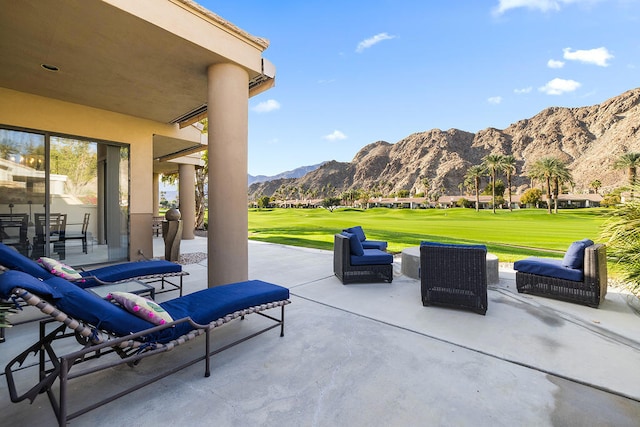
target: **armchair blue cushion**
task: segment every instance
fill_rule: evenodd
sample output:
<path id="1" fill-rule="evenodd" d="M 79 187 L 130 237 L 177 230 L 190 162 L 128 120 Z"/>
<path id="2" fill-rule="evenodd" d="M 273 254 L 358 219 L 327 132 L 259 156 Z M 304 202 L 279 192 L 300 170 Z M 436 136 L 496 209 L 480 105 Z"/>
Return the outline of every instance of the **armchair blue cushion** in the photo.
<path id="1" fill-rule="evenodd" d="M 555 277 L 561 279 L 579 282 L 583 281 L 583 271 L 580 269 L 575 269 L 564 266 L 563 261 L 556 259 L 536 257 L 531 257 L 514 262 L 514 270 L 526 273 L 549 277 Z"/>
<path id="2" fill-rule="evenodd" d="M 566 252 L 562 261 L 562 265 L 569 268 L 574 269 L 582 269 L 584 262 L 584 253 L 586 248 L 593 245 L 595 243 L 589 239 L 584 239 L 572 243 Z"/>
<path id="3" fill-rule="evenodd" d="M 363 249 L 363 256 L 354 255 L 352 254 L 350 259 L 352 265 L 380 265 L 391 264 L 393 261 L 393 257 L 391 254 L 381 251 L 377 249 Z"/>
<path id="4" fill-rule="evenodd" d="M 364 249 L 357 235 L 347 232 L 343 231 L 341 234 L 349 238 L 350 251 L 351 255 L 360 256 L 364 256 Z"/>

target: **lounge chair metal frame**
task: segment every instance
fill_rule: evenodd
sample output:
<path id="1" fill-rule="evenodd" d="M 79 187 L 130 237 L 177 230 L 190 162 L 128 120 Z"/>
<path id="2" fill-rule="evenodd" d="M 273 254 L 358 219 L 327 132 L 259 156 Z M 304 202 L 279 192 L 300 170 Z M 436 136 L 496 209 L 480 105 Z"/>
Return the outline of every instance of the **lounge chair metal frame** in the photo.
<path id="1" fill-rule="evenodd" d="M 272 329 L 280 326 L 280 337 L 284 337 L 284 307 L 291 301 L 282 300 L 251 307 L 231 313 L 206 325 L 197 324 L 188 317 L 122 337 L 116 337 L 75 320 L 41 298 L 17 286 L 12 292 L 13 298 L 18 298 L 28 304 L 36 307 L 52 318 L 40 322 L 40 340 L 21 353 L 7 364 L 5 371 L 11 401 L 15 403 L 28 399 L 32 402 L 39 394 L 46 393 L 60 427 L 66 425 L 68 421 L 201 361 L 205 361 L 205 377 L 210 377 L 210 358 L 214 355 Z M 172 350 L 179 345 L 191 340 L 202 334 L 206 335 L 204 353 L 178 366 L 149 378 L 140 383 L 81 408 L 72 413 L 68 413 L 68 397 L 69 381 L 97 372 L 125 364 L 133 366 L 139 363 L 142 359 Z M 246 315 L 255 313 L 274 322 L 259 330 L 217 349 L 211 350 L 211 331 L 237 318 L 243 319 Z M 13 373 L 18 371 L 31 353 L 38 356 L 38 383 L 22 394 L 17 391 Z M 137 339 L 186 322 L 193 328 L 189 333 L 166 343 L 143 343 Z M 61 355 L 57 354 L 53 346 L 55 341 L 74 336 L 82 346 L 80 350 Z M 82 363 L 100 358 L 100 363 L 78 372 L 71 372 L 72 368 Z M 46 334 L 46 325 L 54 320 L 63 324 Z M 281 309 L 279 318 L 262 312 L 277 307 Z M 115 352 L 120 358 L 106 361 L 104 355 Z M 53 386 L 57 381 L 59 388 L 57 398 Z"/>

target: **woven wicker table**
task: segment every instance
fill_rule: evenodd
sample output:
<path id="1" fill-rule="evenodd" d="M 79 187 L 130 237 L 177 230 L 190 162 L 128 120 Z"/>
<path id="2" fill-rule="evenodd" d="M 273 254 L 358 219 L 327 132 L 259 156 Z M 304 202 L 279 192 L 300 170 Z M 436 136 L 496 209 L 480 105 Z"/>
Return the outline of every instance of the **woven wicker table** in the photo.
<path id="1" fill-rule="evenodd" d="M 406 276 L 415 279 L 420 279 L 420 251 L 419 246 L 405 248 L 401 254 L 401 273 Z M 497 284 L 499 281 L 499 273 L 498 269 L 499 265 L 499 261 L 497 256 L 488 252 L 486 256 L 487 276 L 487 284 Z"/>

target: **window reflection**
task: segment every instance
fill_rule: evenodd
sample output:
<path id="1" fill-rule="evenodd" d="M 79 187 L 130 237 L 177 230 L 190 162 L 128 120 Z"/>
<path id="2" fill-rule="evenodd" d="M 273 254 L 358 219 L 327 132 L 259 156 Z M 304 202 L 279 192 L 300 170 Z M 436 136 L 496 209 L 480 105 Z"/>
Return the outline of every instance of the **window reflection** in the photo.
<path id="1" fill-rule="evenodd" d="M 0 242 L 12 246 L 25 255 L 35 259 L 44 256 L 60 259 L 71 265 L 83 265 L 124 260 L 128 258 L 129 151 L 128 147 L 100 142 L 8 129 L 0 129 Z M 48 151 L 48 174 L 45 156 Z"/>

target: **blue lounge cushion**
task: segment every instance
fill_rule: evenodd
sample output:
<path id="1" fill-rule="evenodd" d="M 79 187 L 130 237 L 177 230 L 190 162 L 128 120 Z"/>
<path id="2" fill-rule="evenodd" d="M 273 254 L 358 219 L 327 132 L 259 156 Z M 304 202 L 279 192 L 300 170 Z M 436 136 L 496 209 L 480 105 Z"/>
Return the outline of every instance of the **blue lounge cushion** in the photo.
<path id="1" fill-rule="evenodd" d="M 17 270 L 8 270 L 0 275 L 0 299 L 10 299 L 12 290 L 17 287 L 23 288 L 31 293 L 41 296 L 48 300 L 53 300 L 61 297 L 61 294 L 46 283 L 39 279 L 27 273 Z"/>
<path id="2" fill-rule="evenodd" d="M 110 303 L 62 278 L 54 276 L 44 281 L 38 279 L 24 272 L 13 270 L 0 274 L 0 297 L 6 298 L 10 295 L 13 288 L 20 287 L 48 301 L 68 315 L 78 320 L 83 320 L 101 329 L 107 330 L 119 335 L 123 335 L 144 330 L 154 326 L 154 325 L 131 314 L 122 308 Z"/>
<path id="3" fill-rule="evenodd" d="M 486 253 L 487 249 L 485 245 L 476 244 L 470 245 L 472 244 L 463 244 L 445 243 L 425 241 L 421 241 L 420 246 L 444 247 L 461 248 L 483 249 Z"/>
<path id="4" fill-rule="evenodd" d="M 584 254 L 587 247 L 591 246 L 595 243 L 589 239 L 584 239 L 572 243 L 566 252 L 562 261 L 562 265 L 569 268 L 576 269 L 582 269 L 584 262 Z"/>
<path id="5" fill-rule="evenodd" d="M 27 273 L 36 278 L 43 280 L 55 276 L 34 261 L 18 252 L 13 248 L 1 243 L 0 244 L 0 264 L 12 270 L 18 270 Z"/>
<path id="6" fill-rule="evenodd" d="M 287 288 L 258 280 L 250 280 L 206 289 L 159 304 L 175 319 L 190 317 L 195 323 L 206 324 L 240 310 L 267 303 L 289 299 L 289 292 Z M 173 335 L 177 337 L 182 335 L 191 329 L 188 324 L 177 324 Z"/>
<path id="7" fill-rule="evenodd" d="M 514 270 L 526 273 L 555 278 L 578 282 L 582 281 L 584 276 L 582 269 L 575 269 L 564 266 L 562 260 L 557 259 L 534 257 L 530 257 L 523 260 L 516 261 L 514 264 Z"/>
<path id="8" fill-rule="evenodd" d="M 391 254 L 382 251 L 378 249 L 363 249 L 363 255 L 360 256 L 352 254 L 350 258 L 351 265 L 382 265 L 391 264 L 393 261 L 393 257 Z"/>
<path id="9" fill-rule="evenodd" d="M 122 336 L 148 329 L 155 325 L 132 314 L 118 305 L 111 303 L 84 289 L 64 279 L 54 276 L 45 281 L 41 281 L 23 272 L 13 270 L 0 274 L 0 298 L 9 298 L 13 288 L 21 287 L 52 302 L 59 309 L 75 319 L 84 321 L 98 328 Z M 289 299 L 289 289 L 280 286 L 255 280 L 206 289 L 159 304 L 175 320 L 190 317 L 197 323 L 204 325 L 234 312 L 254 306 Z M 148 341 L 167 342 L 184 334 L 191 330 L 190 323 L 186 322 L 145 337 Z"/>
<path id="10" fill-rule="evenodd" d="M 147 261 L 129 262 L 107 266 L 86 271 L 79 273 L 88 280 L 77 285 L 84 288 L 94 286 L 98 284 L 89 277 L 95 277 L 104 282 L 115 282 L 128 279 L 134 277 L 139 277 L 149 275 L 165 274 L 174 273 L 178 273 L 182 271 L 182 265 L 164 260 L 151 260 Z"/>
<path id="11" fill-rule="evenodd" d="M 362 245 L 356 234 L 348 233 L 350 232 L 344 232 L 344 230 L 341 234 L 348 238 L 349 238 L 350 249 L 350 253 L 351 255 L 360 256 L 364 255 L 364 250 Z"/>

